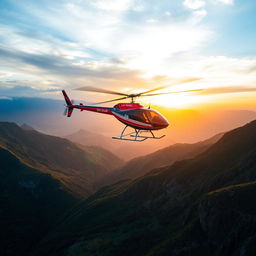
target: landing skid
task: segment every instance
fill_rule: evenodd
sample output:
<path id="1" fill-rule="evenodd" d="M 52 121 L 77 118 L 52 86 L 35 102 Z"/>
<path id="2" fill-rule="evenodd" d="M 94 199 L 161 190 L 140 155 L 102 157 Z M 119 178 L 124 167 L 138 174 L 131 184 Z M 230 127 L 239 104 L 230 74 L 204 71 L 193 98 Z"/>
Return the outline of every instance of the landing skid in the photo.
<path id="1" fill-rule="evenodd" d="M 150 129 L 149 131 L 145 130 L 135 129 L 134 127 L 134 132 L 129 133 L 125 134 L 125 130 L 126 130 L 128 126 L 125 126 L 125 127 L 122 132 L 120 136 L 121 137 L 112 137 L 112 139 L 124 140 L 131 141 L 141 142 L 146 140 L 147 139 L 160 139 L 164 137 L 165 137 L 165 135 L 159 136 L 161 137 L 156 137 L 152 131 Z M 142 133 L 150 133 L 150 136 L 145 136 L 139 135 Z"/>

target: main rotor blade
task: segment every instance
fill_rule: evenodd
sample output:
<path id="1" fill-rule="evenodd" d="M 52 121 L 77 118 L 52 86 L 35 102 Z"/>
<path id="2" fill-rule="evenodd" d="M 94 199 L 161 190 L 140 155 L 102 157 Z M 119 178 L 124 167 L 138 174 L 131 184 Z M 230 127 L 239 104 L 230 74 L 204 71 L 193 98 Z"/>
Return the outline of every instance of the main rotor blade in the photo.
<path id="1" fill-rule="evenodd" d="M 92 105 L 97 105 L 106 103 L 111 102 L 117 101 L 129 98 L 128 96 L 124 97 L 111 100 L 100 102 L 90 104 Z"/>
<path id="2" fill-rule="evenodd" d="M 177 81 L 171 84 L 174 85 L 181 84 L 191 82 L 200 80 L 202 78 L 191 77 L 187 77 L 189 78 L 185 78 Z M 170 87 L 170 85 L 165 85 L 167 86 L 162 86 L 157 88 L 146 91 L 145 91 L 141 93 L 136 94 L 136 96 L 141 96 L 145 94 L 153 92 L 159 90 L 164 89 Z"/>
<path id="3" fill-rule="evenodd" d="M 252 87 L 236 86 L 232 86 L 228 87 L 221 87 L 209 88 L 205 88 L 203 92 L 198 94 L 202 95 L 219 94 L 233 93 L 237 93 L 250 92 L 256 91 L 256 87 Z"/>
<path id="4" fill-rule="evenodd" d="M 181 79 L 173 83 L 173 85 L 181 84 L 186 83 L 197 81 L 202 79 L 203 78 L 193 77 L 186 77 L 188 78 Z"/>
<path id="5" fill-rule="evenodd" d="M 140 95 L 144 97 L 145 96 L 155 96 L 159 95 L 172 94 L 178 93 L 191 92 L 201 91 L 204 89 L 196 89 L 192 90 L 188 90 L 180 91 L 175 91 L 171 92 L 161 93 L 152 94 Z"/>
<path id="6" fill-rule="evenodd" d="M 82 87 L 74 89 L 75 90 L 84 91 L 95 92 L 109 94 L 120 95 L 124 96 L 128 96 L 128 94 L 117 92 L 105 89 L 97 88 L 89 86 L 84 86 L 86 87 Z"/>
<path id="7" fill-rule="evenodd" d="M 140 96 L 141 96 L 145 94 L 159 90 L 167 88 L 165 87 L 167 86 L 162 86 L 154 89 L 148 90 L 137 94 L 133 94 L 137 96 L 135 97 Z"/>

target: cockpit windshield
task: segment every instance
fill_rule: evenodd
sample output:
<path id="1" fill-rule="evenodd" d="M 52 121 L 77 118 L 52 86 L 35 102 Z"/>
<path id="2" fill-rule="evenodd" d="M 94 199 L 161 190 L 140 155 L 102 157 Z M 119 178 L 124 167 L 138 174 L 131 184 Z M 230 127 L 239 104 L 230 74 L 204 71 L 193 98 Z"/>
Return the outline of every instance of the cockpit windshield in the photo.
<path id="1" fill-rule="evenodd" d="M 150 110 L 147 110 L 147 115 L 151 123 L 161 123 L 165 122 L 165 121 L 162 116 L 158 113 L 154 111 Z"/>
<path id="2" fill-rule="evenodd" d="M 126 112 L 128 113 L 125 113 L 129 116 L 128 117 L 134 120 L 146 123 L 150 123 L 150 121 L 147 115 L 147 110 L 141 109 L 136 109 L 134 110 L 130 110 Z"/>
<path id="3" fill-rule="evenodd" d="M 133 110 L 123 111 L 122 114 L 125 117 L 141 122 L 155 125 L 159 125 L 166 124 L 167 121 L 157 112 L 153 110 L 147 109 L 135 109 Z"/>

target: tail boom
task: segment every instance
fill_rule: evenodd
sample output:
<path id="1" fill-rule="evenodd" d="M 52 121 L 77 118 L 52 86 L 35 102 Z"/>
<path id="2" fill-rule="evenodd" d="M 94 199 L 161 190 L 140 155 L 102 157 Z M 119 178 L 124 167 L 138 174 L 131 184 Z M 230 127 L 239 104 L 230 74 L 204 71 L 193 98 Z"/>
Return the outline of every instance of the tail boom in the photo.
<path id="1" fill-rule="evenodd" d="M 67 113 L 64 115 L 68 115 L 66 116 L 69 117 L 72 115 L 74 108 L 79 109 L 82 111 L 87 110 L 85 111 L 90 111 L 104 114 L 108 114 L 112 115 L 112 108 L 104 107 L 99 107 L 83 105 L 81 102 L 80 105 L 73 105 L 72 101 L 70 99 L 65 91 L 66 90 L 62 90 L 63 95 L 66 103 Z"/>
<path id="2" fill-rule="evenodd" d="M 73 105 L 73 107 L 81 110 L 82 111 L 87 110 L 85 111 L 90 111 L 104 114 L 108 114 L 113 115 L 112 110 L 112 108 L 104 107 L 86 106 L 88 105 Z"/>

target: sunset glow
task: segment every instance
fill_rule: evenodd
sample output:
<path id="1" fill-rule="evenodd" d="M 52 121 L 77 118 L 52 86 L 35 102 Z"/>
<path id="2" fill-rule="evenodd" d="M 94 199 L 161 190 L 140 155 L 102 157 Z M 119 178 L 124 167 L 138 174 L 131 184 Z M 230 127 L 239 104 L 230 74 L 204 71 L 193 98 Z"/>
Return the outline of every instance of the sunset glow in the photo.
<path id="1" fill-rule="evenodd" d="M 21 3 L 17 1 L 2 1 L 0 32 L 2 36 L 1 45 L 0 97 L 27 96 L 35 96 L 55 98 L 61 98 L 60 89 L 70 90 L 80 86 L 92 86 L 122 91 L 127 87 L 131 91 L 148 89 L 170 84 L 171 91 L 173 81 L 187 77 L 200 77 L 200 82 L 190 83 L 185 87 L 190 89 L 234 86 L 238 85 L 242 88 L 247 85 L 252 86 L 256 84 L 255 75 L 255 26 L 247 26 L 248 21 L 254 14 L 255 4 L 251 1 L 223 1 L 219 0 L 207 1 L 181 1 L 161 2 L 155 9 L 150 1 L 118 0 L 98 1 L 79 1 L 37 2 L 26 0 Z M 153 103 L 173 107 L 188 107 L 206 102 L 207 97 L 194 94 L 183 94 L 172 96 L 163 96 L 152 99 Z M 86 98 L 89 102 L 105 100 L 107 97 L 94 94 L 82 94 L 74 92 L 74 98 Z M 209 97 L 218 101 L 232 101 L 231 94 L 224 97 Z M 235 28 L 240 29 L 241 34 L 237 33 Z M 241 94 L 241 99 L 246 94 Z"/>

